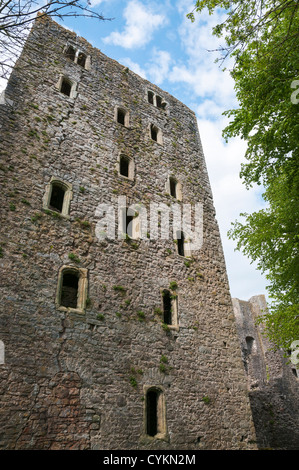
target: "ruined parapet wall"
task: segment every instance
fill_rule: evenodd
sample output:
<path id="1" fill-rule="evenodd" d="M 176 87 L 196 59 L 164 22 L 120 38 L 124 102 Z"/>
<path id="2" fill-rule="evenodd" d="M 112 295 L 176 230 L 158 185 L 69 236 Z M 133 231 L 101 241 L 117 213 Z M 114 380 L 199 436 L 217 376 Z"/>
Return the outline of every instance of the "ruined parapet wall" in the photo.
<path id="1" fill-rule="evenodd" d="M 1 141 L 1 290 L 0 339 L 5 343 L 5 363 L 0 365 L 1 386 L 0 447 L 6 449 L 255 449 L 255 435 L 227 279 L 225 264 L 209 181 L 194 113 L 176 99 L 93 48 L 86 41 L 49 20 L 40 19 L 36 23 L 8 84 L 6 95 L 13 105 L 2 104 Z M 101 240 L 99 204 L 107 204 L 118 220 L 118 198 L 125 196 L 129 204 L 141 202 L 148 211 L 151 202 L 163 204 L 167 209 L 174 201 L 179 205 L 201 203 L 203 208 L 203 245 L 191 254 L 180 255 L 174 238 L 119 239 L 116 232 Z M 82 66 L 64 55 L 68 45 L 86 55 L 88 68 Z M 162 290 L 171 293 L 172 311 L 171 325 L 165 324 Z M 50 197 L 53 188 L 64 189 L 63 206 L 58 210 L 53 210 Z M 169 178 L 172 174 L 181 185 L 180 203 L 169 193 Z M 121 175 L 119 159 L 123 154 L 133 163 L 128 176 Z M 151 123 L 162 132 L 162 140 L 154 140 L 149 132 Z M 63 76 L 71 81 L 71 93 L 67 96 L 61 90 Z M 115 110 L 119 107 L 127 112 L 123 123 L 117 122 Z M 70 306 L 71 289 L 76 291 L 76 306 Z M 148 100 L 148 90 L 157 95 L 153 105 Z M 157 96 L 161 97 L 166 107 L 157 106 Z"/>
<path id="2" fill-rule="evenodd" d="M 265 295 L 253 296 L 248 302 L 237 299 L 232 299 L 242 354 L 243 363 L 246 374 L 250 400 L 259 448 L 288 449 L 299 450 L 299 414 L 298 410 L 299 388 L 298 374 L 295 366 L 285 357 L 281 351 L 275 351 L 263 333 L 263 324 L 257 326 L 256 319 L 267 312 L 267 305 Z"/>

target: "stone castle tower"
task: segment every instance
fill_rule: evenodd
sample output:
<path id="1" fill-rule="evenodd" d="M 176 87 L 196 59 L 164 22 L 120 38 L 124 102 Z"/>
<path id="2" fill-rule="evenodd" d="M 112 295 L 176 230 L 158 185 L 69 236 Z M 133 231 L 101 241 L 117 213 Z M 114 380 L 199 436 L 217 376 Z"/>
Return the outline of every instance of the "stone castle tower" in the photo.
<path id="1" fill-rule="evenodd" d="M 173 97 L 106 56 L 82 39 L 49 19 L 38 17 L 1 100 L 1 266 L 2 270 L 0 332 L 2 351 L 0 369 L 0 449 L 255 449 L 255 434 L 224 259 L 208 176 L 194 113 Z M 202 223 L 198 235 L 202 242 L 196 247 L 188 229 L 177 230 L 177 209 L 190 209 L 193 220 L 196 214 Z M 158 236 L 151 224 L 154 219 L 159 231 L 169 222 L 170 238 Z M 131 214 L 125 210 L 136 203 Z"/>

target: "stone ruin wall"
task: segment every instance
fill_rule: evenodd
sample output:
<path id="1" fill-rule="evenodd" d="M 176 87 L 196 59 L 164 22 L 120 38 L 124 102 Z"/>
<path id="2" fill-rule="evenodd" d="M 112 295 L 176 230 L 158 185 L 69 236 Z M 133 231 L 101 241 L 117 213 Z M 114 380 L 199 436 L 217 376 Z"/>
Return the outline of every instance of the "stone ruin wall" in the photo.
<path id="1" fill-rule="evenodd" d="M 298 408 L 299 388 L 298 370 L 289 358 L 285 358 L 281 351 L 275 351 L 263 333 L 262 325 L 256 326 L 256 319 L 268 311 L 265 295 L 253 296 L 248 302 L 237 299 L 232 299 L 234 308 L 244 367 L 247 378 L 249 396 L 256 432 L 258 449 L 274 449 L 299 450 L 299 412 Z"/>
<path id="2" fill-rule="evenodd" d="M 49 20 L 39 18 L 36 23 L 12 75 L 0 105 L 1 121 L 1 295 L 0 338 L 5 346 L 5 363 L 0 365 L 0 449 L 255 449 L 255 435 L 221 243 L 208 176 L 194 113 L 174 98 L 95 49 L 83 39 Z M 117 209 L 117 197 L 125 195 L 129 203 L 142 202 L 147 208 L 152 201 L 168 205 L 173 201 L 165 186 L 171 173 L 180 181 L 182 193 L 181 204 L 201 202 L 203 206 L 203 246 L 189 258 L 179 255 L 173 239 L 120 240 L 111 238 L 100 241 L 96 233 L 98 204 L 106 203 Z M 64 265 L 80 273 L 80 309 L 62 308 L 57 304 L 60 274 Z M 62 180 L 67 188 L 69 212 L 63 215 L 45 208 L 47 189 L 53 177 Z M 146 429 L 146 392 L 149 386 L 161 391 L 159 435 L 149 436 Z M 161 318 L 162 301 L 161 290 L 170 286 L 178 285 L 171 291 L 177 300 L 178 324 L 173 328 L 163 328 Z M 134 161 L 134 179 L 120 177 L 117 164 L 121 152 Z M 64 53 L 67 44 L 89 56 L 88 69 L 68 59 Z M 65 74 L 76 84 L 70 97 L 60 93 L 59 84 Z M 148 89 L 161 96 L 167 104 L 166 109 L 151 105 L 146 98 Z M 129 124 L 125 126 L 115 121 L 115 109 L 118 105 L 128 110 Z M 150 139 L 149 127 L 152 122 L 162 131 L 162 143 Z"/>

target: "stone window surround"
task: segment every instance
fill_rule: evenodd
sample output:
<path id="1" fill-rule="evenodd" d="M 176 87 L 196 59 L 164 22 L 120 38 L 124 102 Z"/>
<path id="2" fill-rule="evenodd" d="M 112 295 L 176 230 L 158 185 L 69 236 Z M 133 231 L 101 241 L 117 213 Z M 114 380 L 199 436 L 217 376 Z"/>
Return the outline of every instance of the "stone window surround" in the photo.
<path id="1" fill-rule="evenodd" d="M 182 257 L 183 258 L 189 258 L 192 256 L 192 252 L 191 247 L 190 238 L 186 238 L 186 234 L 187 233 L 183 232 L 184 236 L 184 255 L 181 255 L 177 252 L 178 256 Z M 178 243 L 176 243 L 177 247 L 177 251 L 178 251 Z"/>
<path id="2" fill-rule="evenodd" d="M 144 435 L 149 439 L 155 439 L 168 440 L 167 426 L 166 415 L 166 407 L 164 389 L 161 385 L 143 385 L 144 395 Z M 158 393 L 157 414 L 157 427 L 158 433 L 154 436 L 149 436 L 147 433 L 147 393 L 150 391 L 154 391 Z"/>
<path id="3" fill-rule="evenodd" d="M 172 314 L 171 316 L 172 320 L 172 324 L 167 324 L 168 328 L 177 331 L 179 331 L 178 312 L 178 293 L 174 292 L 167 288 L 160 288 L 160 292 L 162 308 L 162 313 L 163 311 L 163 292 L 167 289 L 174 298 L 171 298 L 171 304 Z"/>
<path id="4" fill-rule="evenodd" d="M 133 217 L 131 223 L 132 233 L 129 237 L 132 239 L 137 240 L 140 238 L 140 220 L 139 213 L 137 213 L 137 210 L 133 211 L 131 207 L 130 210 L 130 214 L 128 214 L 128 211 L 129 207 L 121 207 L 119 213 L 119 218 L 118 222 L 119 226 L 118 230 L 121 237 L 121 238 L 126 239 L 127 229 L 125 225 L 126 221 L 126 218 L 124 212 L 128 215 Z"/>
<path id="5" fill-rule="evenodd" d="M 59 213 L 61 217 L 69 218 L 70 203 L 73 195 L 72 188 L 72 184 L 64 181 L 60 177 L 52 176 L 49 183 L 46 186 L 45 192 L 43 200 L 43 209 L 48 210 L 52 210 L 50 207 L 50 203 L 53 184 L 57 184 L 61 186 L 65 189 L 63 204 L 61 213 L 60 211 Z M 57 211 L 52 211 L 55 212 Z"/>
<path id="6" fill-rule="evenodd" d="M 76 82 L 68 77 L 67 75 L 62 75 L 62 73 L 59 77 L 57 84 L 56 82 L 56 87 L 61 93 L 61 89 L 62 85 L 64 79 L 68 81 L 70 83 L 71 87 L 70 95 L 68 96 L 64 94 L 62 94 L 68 98 L 72 98 L 73 99 L 77 97 L 77 82 Z"/>
<path id="7" fill-rule="evenodd" d="M 171 178 L 172 179 L 176 182 L 176 198 L 178 201 L 182 201 L 182 185 L 180 181 L 175 177 L 173 175 L 169 175 L 166 182 L 165 188 L 167 193 L 170 194 L 171 194 L 170 185 Z"/>
<path id="8" fill-rule="evenodd" d="M 87 295 L 88 279 L 88 270 L 84 268 L 80 268 L 70 265 L 63 265 L 60 269 L 58 275 L 58 279 L 56 297 L 56 308 L 61 311 L 65 311 L 74 313 L 83 314 L 85 313 Z M 63 275 L 68 272 L 78 274 L 78 287 L 77 308 L 67 307 L 61 305 L 61 293 L 63 281 Z"/>
<path id="9" fill-rule="evenodd" d="M 75 57 L 74 61 L 70 60 L 70 62 L 77 64 L 78 60 L 78 58 L 81 53 L 85 55 L 86 59 L 85 62 L 85 66 L 83 67 L 82 68 L 86 70 L 90 70 L 91 66 L 91 59 L 90 55 L 88 55 L 83 51 L 79 49 L 75 46 L 74 45 L 69 43 L 65 47 L 63 52 L 65 55 L 69 47 L 72 47 L 75 51 Z"/>
<path id="10" fill-rule="evenodd" d="M 118 112 L 119 110 L 123 112 L 124 114 L 124 124 L 120 124 L 128 128 L 129 126 L 129 112 L 125 107 L 121 106 L 115 106 L 114 111 L 114 119 L 118 124 Z"/>
<path id="11" fill-rule="evenodd" d="M 167 106 L 167 104 L 160 95 L 159 95 L 152 90 L 150 89 L 149 89 L 146 91 L 147 101 L 154 106 L 159 109 L 165 110 Z M 153 103 L 150 103 L 149 98 L 149 92 L 152 96 Z M 159 101 L 161 102 L 161 106 L 158 106 Z"/>
<path id="12" fill-rule="evenodd" d="M 134 181 L 135 175 L 135 165 L 134 158 L 122 153 L 121 152 L 118 156 L 116 165 L 116 169 L 118 173 L 119 177 L 123 178 L 126 180 Z M 129 163 L 128 172 L 128 176 L 122 175 L 120 172 L 120 161 L 122 157 L 127 159 Z"/>
<path id="13" fill-rule="evenodd" d="M 162 133 L 161 129 L 156 126 L 155 124 L 151 123 L 149 125 L 149 135 L 151 140 L 161 145 L 162 145 L 163 141 L 162 137 Z M 152 128 L 156 131 L 157 135 L 157 139 L 155 141 L 152 137 Z"/>

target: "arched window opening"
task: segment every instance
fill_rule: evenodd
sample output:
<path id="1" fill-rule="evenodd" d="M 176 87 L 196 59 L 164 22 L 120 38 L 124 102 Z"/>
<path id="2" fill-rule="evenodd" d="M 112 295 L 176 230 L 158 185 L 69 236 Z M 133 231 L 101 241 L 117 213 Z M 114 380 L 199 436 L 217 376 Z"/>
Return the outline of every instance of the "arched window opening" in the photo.
<path id="1" fill-rule="evenodd" d="M 88 281 L 87 277 L 88 273 L 87 269 L 83 268 L 78 268 L 70 265 L 68 266 L 62 266 L 59 271 L 56 298 L 56 305 L 59 310 L 74 310 L 78 313 L 84 313 L 86 307 L 87 291 Z"/>
<path id="2" fill-rule="evenodd" d="M 71 95 L 72 84 L 71 83 L 68 79 L 64 78 L 63 77 L 61 84 L 60 90 L 64 95 L 69 96 Z"/>
<path id="3" fill-rule="evenodd" d="M 53 183 L 55 184 L 52 184 L 51 198 L 50 199 L 49 208 L 53 210 L 61 213 L 62 211 L 65 193 L 65 189 L 62 185 Z"/>
<path id="4" fill-rule="evenodd" d="M 62 217 L 69 217 L 70 204 L 72 197 L 72 184 L 68 182 L 64 181 L 54 175 L 46 186 L 45 193 L 43 199 L 43 208 L 47 210 L 52 210 L 60 213 Z"/>
<path id="5" fill-rule="evenodd" d="M 158 408 L 158 391 L 154 390 L 149 390 L 147 393 L 147 434 L 150 436 L 155 436 L 158 432 L 158 418 L 157 414 Z"/>
<path id="6" fill-rule="evenodd" d="M 76 53 L 75 49 L 71 46 L 69 46 L 66 52 L 66 57 L 73 61 L 75 61 L 75 57 Z"/>
<path id="7" fill-rule="evenodd" d="M 84 69 L 86 62 L 86 55 L 84 53 L 80 52 L 78 55 L 77 62 L 77 64 L 83 67 Z"/>
<path id="8" fill-rule="evenodd" d="M 169 291 L 165 289 L 164 291 L 163 289 L 163 322 L 168 325 L 171 325 L 172 323 L 172 306 L 171 295 Z"/>
<path id="9" fill-rule="evenodd" d="M 184 256 L 184 252 L 185 252 L 184 248 L 184 244 L 185 240 L 184 233 L 180 231 L 178 232 L 177 233 L 177 238 L 178 254 L 182 256 Z"/>
<path id="10" fill-rule="evenodd" d="M 119 170 L 121 175 L 127 177 L 129 177 L 129 165 L 130 161 L 127 157 L 122 155 L 121 157 L 120 155 L 120 165 Z"/>
<path id="11" fill-rule="evenodd" d="M 62 285 L 61 290 L 61 306 L 72 308 L 77 308 L 78 304 L 78 296 L 79 274 L 76 272 L 67 272 L 69 271 L 63 273 Z"/>
<path id="12" fill-rule="evenodd" d="M 175 178 L 170 177 L 169 179 L 170 191 L 171 196 L 175 197 L 176 199 L 177 195 L 177 180 L 176 182 Z"/>

